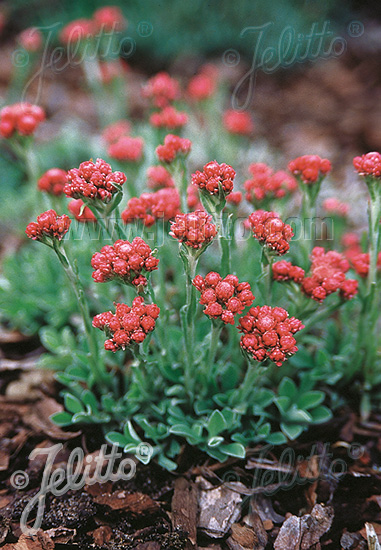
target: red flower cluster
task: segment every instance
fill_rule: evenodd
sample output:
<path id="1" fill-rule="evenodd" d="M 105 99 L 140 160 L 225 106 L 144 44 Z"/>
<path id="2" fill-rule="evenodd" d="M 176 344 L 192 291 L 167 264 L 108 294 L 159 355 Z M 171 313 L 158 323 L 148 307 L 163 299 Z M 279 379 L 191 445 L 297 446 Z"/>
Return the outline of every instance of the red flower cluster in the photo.
<path id="1" fill-rule="evenodd" d="M 354 167 L 359 174 L 359 175 L 364 176 L 381 177 L 381 154 L 378 152 L 370 152 L 361 156 L 358 156 L 353 159 L 353 163 Z"/>
<path id="2" fill-rule="evenodd" d="M 66 233 L 68 232 L 71 222 L 70 218 L 66 215 L 58 216 L 54 210 L 49 210 L 37 216 L 37 222 L 32 222 L 27 225 L 25 232 L 29 238 L 39 241 L 43 240 L 46 237 L 61 240 Z"/>
<path id="3" fill-rule="evenodd" d="M 108 148 L 108 153 L 110 157 L 120 161 L 134 162 L 138 162 L 141 160 L 143 152 L 144 142 L 143 138 L 140 137 L 122 136 L 115 142 L 110 144 Z"/>
<path id="4" fill-rule="evenodd" d="M 9 138 L 15 133 L 25 136 L 33 134 L 41 122 L 45 121 L 45 112 L 41 107 L 27 103 L 14 103 L 16 104 L 4 106 L 0 112 L 0 134 L 2 137 Z"/>
<path id="5" fill-rule="evenodd" d="M 109 32 L 120 31 L 126 26 L 126 22 L 122 12 L 117 6 L 104 6 L 95 11 L 93 15 L 94 24 L 98 30 Z"/>
<path id="6" fill-rule="evenodd" d="M 218 195 L 221 189 L 225 196 L 232 192 L 233 186 L 233 181 L 235 177 L 235 171 L 231 166 L 224 163 L 219 164 L 215 161 L 211 161 L 203 167 L 203 172 L 198 171 L 192 175 L 192 184 L 199 188 L 200 190 L 204 190 L 211 195 Z"/>
<path id="7" fill-rule="evenodd" d="M 369 253 L 362 253 L 361 251 L 356 254 L 352 254 L 350 258 L 350 262 L 354 270 L 362 277 L 367 277 L 369 272 L 370 258 Z M 381 267 L 381 251 L 378 256 L 377 263 L 377 268 L 380 269 Z"/>
<path id="8" fill-rule="evenodd" d="M 155 127 L 162 128 L 166 128 L 170 130 L 178 129 L 184 126 L 188 121 L 188 117 L 186 113 L 177 111 L 173 106 L 170 105 L 162 109 L 162 111 L 153 113 L 150 118 L 150 123 Z"/>
<path id="9" fill-rule="evenodd" d="M 147 283 L 147 279 L 141 272 L 150 272 L 156 270 L 160 260 L 152 256 L 152 250 L 144 240 L 139 237 L 135 237 L 131 243 L 126 240 L 117 240 L 113 246 L 109 245 L 104 246 L 101 251 L 93 255 L 91 262 L 92 266 L 95 270 L 92 275 L 93 279 L 97 282 L 101 283 L 109 281 L 115 278 L 119 278 L 126 284 L 130 284 L 136 286 L 145 286 Z"/>
<path id="10" fill-rule="evenodd" d="M 123 185 L 127 179 L 124 173 L 118 171 L 112 172 L 111 166 L 103 160 L 98 158 L 95 163 L 91 160 L 81 163 L 78 169 L 74 168 L 68 171 L 67 178 L 67 182 L 64 188 L 64 192 L 68 197 L 79 198 L 99 199 L 106 203 L 110 201 L 118 189 L 112 184 Z"/>
<path id="11" fill-rule="evenodd" d="M 174 218 L 180 211 L 180 198 L 177 189 L 173 188 L 164 188 L 152 193 L 144 193 L 139 197 L 134 197 L 129 200 L 126 208 L 121 215 L 123 221 L 127 224 L 139 219 L 143 221 L 144 225 L 148 227 L 152 226 L 156 220 L 161 219 L 168 221 Z"/>
<path id="12" fill-rule="evenodd" d="M 201 71 L 200 74 L 196 75 L 190 80 L 188 84 L 187 93 L 190 98 L 195 101 L 201 101 L 206 99 L 212 96 L 215 90 L 215 81 L 210 75 L 205 72 Z"/>
<path id="13" fill-rule="evenodd" d="M 237 206 L 242 202 L 243 196 L 242 198 L 242 193 L 239 191 L 235 192 L 231 192 L 226 198 L 227 203 L 229 203 L 235 206 Z"/>
<path id="14" fill-rule="evenodd" d="M 67 180 L 67 176 L 66 171 L 59 168 L 51 168 L 46 172 L 42 175 L 38 181 L 38 190 L 57 196 L 63 194 L 65 185 Z"/>
<path id="15" fill-rule="evenodd" d="M 293 231 L 290 225 L 284 223 L 276 212 L 269 212 L 261 210 L 257 210 L 249 216 L 248 221 L 249 225 L 253 232 L 253 235 L 256 239 L 278 255 L 284 255 L 290 248 L 289 242 L 293 235 Z"/>
<path id="16" fill-rule="evenodd" d="M 188 209 L 192 211 L 199 210 L 204 210 L 204 208 L 200 200 L 200 196 L 198 188 L 190 184 L 187 188 L 187 201 Z"/>
<path id="17" fill-rule="evenodd" d="M 126 120 L 121 120 L 109 125 L 104 129 L 102 133 L 102 137 L 107 144 L 116 143 L 121 137 L 126 136 L 130 133 L 131 128 L 131 124 Z"/>
<path id="18" fill-rule="evenodd" d="M 161 108 L 165 107 L 180 96 L 180 91 L 178 82 L 165 72 L 160 72 L 148 80 L 147 84 L 143 87 L 142 92 L 143 97 L 150 98 L 153 102 L 154 106 Z"/>
<path id="19" fill-rule="evenodd" d="M 93 37 L 96 31 L 94 23 L 91 19 L 80 18 L 69 23 L 62 29 L 59 36 L 62 43 L 70 45 L 71 44 L 75 44 L 84 40 L 87 40 Z"/>
<path id="20" fill-rule="evenodd" d="M 246 191 L 246 199 L 254 204 L 262 201 L 267 198 L 272 198 L 279 199 L 296 190 L 297 186 L 296 179 L 283 171 L 278 171 L 274 173 L 270 167 L 264 163 L 252 163 L 249 167 L 249 171 L 252 175 L 252 178 L 248 180 L 243 184 Z"/>
<path id="21" fill-rule="evenodd" d="M 184 156 L 188 155 L 191 150 L 192 143 L 189 139 L 183 138 L 172 134 L 168 134 L 164 140 L 164 145 L 160 145 L 156 148 L 156 152 L 158 159 L 162 162 L 170 163 L 174 161 L 178 156 Z"/>
<path id="22" fill-rule="evenodd" d="M 288 168 L 295 176 L 299 176 L 304 184 L 313 184 L 317 182 L 331 170 L 331 162 L 327 159 L 323 159 L 316 155 L 304 155 L 289 162 Z"/>
<path id="23" fill-rule="evenodd" d="M 30 27 L 21 32 L 18 37 L 18 40 L 22 47 L 29 52 L 33 53 L 38 51 L 42 47 L 43 41 L 43 37 L 41 32 L 38 28 L 34 27 Z"/>
<path id="24" fill-rule="evenodd" d="M 278 366 L 281 366 L 284 361 L 298 350 L 293 334 L 304 328 L 302 322 L 294 317 L 289 318 L 287 311 L 280 307 L 258 306 L 250 309 L 247 315 L 243 316 L 239 321 L 240 326 L 239 330 L 244 333 L 241 338 L 240 345 L 254 360 L 261 362 L 268 358 Z"/>
<path id="25" fill-rule="evenodd" d="M 208 215 L 205 211 L 197 210 L 195 212 L 184 214 L 180 214 L 176 215 L 175 221 L 171 223 L 171 230 L 169 234 L 187 246 L 198 250 L 211 241 L 216 236 L 217 232 L 216 226 L 211 221 L 212 217 Z"/>
<path id="26" fill-rule="evenodd" d="M 252 120 L 250 116 L 247 112 L 243 111 L 237 111 L 232 109 L 226 111 L 223 116 L 223 124 L 225 128 L 228 132 L 232 134 L 245 135 L 249 135 L 254 131 L 254 126 Z"/>
<path id="27" fill-rule="evenodd" d="M 214 319 L 220 318 L 226 324 L 234 324 L 234 315 L 242 313 L 245 308 L 251 306 L 255 298 L 251 291 L 250 283 L 245 282 L 239 283 L 238 276 L 228 274 L 224 279 L 216 272 L 210 272 L 204 278 L 198 275 L 193 279 L 193 284 L 201 294 L 200 304 L 205 305 L 204 314 Z"/>
<path id="28" fill-rule="evenodd" d="M 349 264 L 342 254 L 335 251 L 330 251 L 326 252 L 322 247 L 315 247 L 312 251 L 311 258 L 312 262 L 311 267 L 311 275 L 304 278 L 301 284 L 304 293 L 316 301 L 321 302 L 329 295 L 340 290 L 341 296 L 345 299 L 350 299 L 357 293 L 358 281 L 346 279 L 345 273 L 349 270 Z"/>
<path id="29" fill-rule="evenodd" d="M 168 171 L 164 166 L 159 165 L 157 166 L 152 166 L 147 169 L 147 186 L 154 189 L 161 188 L 171 188 L 175 186 L 174 181 L 171 175 Z"/>
<path id="30" fill-rule="evenodd" d="M 329 198 L 323 201 L 323 209 L 327 212 L 333 215 L 336 215 L 344 217 L 348 215 L 349 210 L 349 206 L 347 203 L 341 202 L 336 198 Z"/>
<path id="31" fill-rule="evenodd" d="M 155 322 L 159 315 L 160 311 L 159 307 L 155 304 L 144 304 L 144 299 L 141 297 L 136 297 L 132 303 L 132 308 L 124 304 L 115 304 L 116 308 L 115 313 L 107 312 L 96 315 L 93 320 L 93 326 L 101 330 L 105 331 L 108 338 L 105 342 L 104 346 L 106 350 L 115 352 L 120 349 L 124 349 L 130 345 L 139 344 L 143 342 L 148 334 L 154 330 L 155 326 Z"/>
<path id="32" fill-rule="evenodd" d="M 300 284 L 303 280 L 305 275 L 305 271 L 301 267 L 293 265 L 292 263 L 285 260 L 280 260 L 282 261 L 275 262 L 272 267 L 273 276 L 274 280 L 281 281 L 293 281 Z"/>
<path id="33" fill-rule="evenodd" d="M 70 213 L 74 216 L 76 220 L 82 223 L 91 222 L 96 222 L 97 220 L 95 216 L 88 206 L 84 206 L 83 200 L 79 199 L 75 199 L 70 201 L 68 205 L 68 209 Z"/>

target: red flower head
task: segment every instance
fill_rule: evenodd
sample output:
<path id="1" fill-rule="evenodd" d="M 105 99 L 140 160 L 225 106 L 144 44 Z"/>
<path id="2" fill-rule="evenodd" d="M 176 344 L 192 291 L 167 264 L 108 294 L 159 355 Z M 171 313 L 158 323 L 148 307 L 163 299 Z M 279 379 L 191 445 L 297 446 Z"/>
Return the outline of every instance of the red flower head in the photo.
<path id="1" fill-rule="evenodd" d="M 381 154 L 377 152 L 370 152 L 368 153 L 354 158 L 353 162 L 354 167 L 360 176 L 370 176 L 376 178 L 381 178 Z"/>
<path id="2" fill-rule="evenodd" d="M 29 52 L 36 52 L 41 49 L 43 42 L 43 37 L 41 32 L 38 28 L 34 27 L 30 27 L 21 32 L 18 37 L 18 40 L 22 47 Z"/>
<path id="3" fill-rule="evenodd" d="M 93 21 L 88 19 L 81 18 L 73 21 L 66 25 L 62 30 L 60 34 L 60 39 L 63 43 L 68 45 L 77 43 L 92 38 L 96 32 L 96 28 Z"/>
<path id="4" fill-rule="evenodd" d="M 64 194 L 64 187 L 66 183 L 67 179 L 67 172 L 59 168 L 51 168 L 46 172 L 42 175 L 38 181 L 38 190 L 57 196 Z"/>
<path id="5" fill-rule="evenodd" d="M 105 332 L 108 338 L 104 344 L 105 349 L 114 352 L 120 349 L 124 349 L 129 346 L 142 343 L 148 334 L 154 330 L 156 321 L 160 312 L 160 308 L 155 304 L 145 304 L 143 298 L 139 296 L 134 299 L 131 308 L 125 304 L 117 303 L 115 313 L 107 312 L 96 315 L 93 320 L 93 326 Z"/>
<path id="6" fill-rule="evenodd" d="M 174 107 L 170 105 L 162 109 L 163 110 L 159 112 L 153 113 L 150 118 L 150 123 L 155 127 L 161 128 L 165 128 L 169 130 L 173 130 L 181 128 L 188 122 L 188 117 L 186 113 L 177 111 Z"/>
<path id="7" fill-rule="evenodd" d="M 187 93 L 190 98 L 195 101 L 201 101 L 206 99 L 212 96 L 215 90 L 215 80 L 209 75 L 202 72 L 195 76 L 190 80 L 188 84 Z"/>
<path id="8" fill-rule="evenodd" d="M 289 262 L 285 260 L 280 260 L 282 261 L 275 262 L 272 267 L 273 276 L 274 280 L 281 281 L 293 281 L 300 284 L 303 280 L 305 275 L 305 271 L 301 268 L 293 265 Z"/>
<path id="9" fill-rule="evenodd" d="M 109 202 L 117 191 L 117 189 L 114 184 L 123 185 L 127 179 L 124 173 L 120 172 L 112 172 L 111 166 L 103 160 L 98 158 L 95 163 L 91 160 L 81 163 L 78 169 L 74 168 L 68 171 L 67 178 L 67 182 L 63 190 L 67 196 L 75 198 L 98 199 L 105 203 Z"/>
<path id="10" fill-rule="evenodd" d="M 108 148 L 108 153 L 110 157 L 116 159 L 120 161 L 135 162 L 139 162 L 141 160 L 143 152 L 144 142 L 143 138 L 139 137 L 122 136 L 115 142 L 110 144 Z"/>
<path id="11" fill-rule="evenodd" d="M 237 206 L 242 202 L 243 196 L 242 198 L 242 193 L 239 191 L 235 192 L 231 192 L 226 198 L 227 203 Z"/>
<path id="12" fill-rule="evenodd" d="M 173 188 L 164 188 L 152 193 L 144 193 L 139 197 L 134 197 L 129 200 L 126 208 L 122 213 L 122 218 L 125 224 L 133 223 L 136 219 L 141 219 L 147 227 L 152 226 L 156 220 L 161 219 L 168 221 L 174 218 L 180 211 L 180 198 L 177 189 Z"/>
<path id="13" fill-rule="evenodd" d="M 342 289 L 345 281 L 344 291 L 341 294 L 343 298 L 353 297 L 356 284 L 351 280 L 346 279 L 345 273 L 349 270 L 349 264 L 342 254 L 335 251 L 330 251 L 326 252 L 322 247 L 315 247 L 312 251 L 311 258 L 312 262 L 311 267 L 311 275 L 302 281 L 302 289 L 306 295 L 319 302 L 323 302 L 327 296 Z M 345 292 L 345 288 L 351 289 L 351 292 Z"/>
<path id="14" fill-rule="evenodd" d="M 343 217 L 347 216 L 347 215 L 349 211 L 349 205 L 346 203 L 340 202 L 338 199 L 334 198 L 329 198 L 323 201 L 323 209 L 327 212 L 333 215 L 337 215 Z"/>
<path id="15" fill-rule="evenodd" d="M 254 131 L 254 126 L 251 117 L 247 112 L 243 111 L 227 110 L 223 116 L 223 124 L 225 128 L 228 132 L 232 134 L 245 135 L 249 135 Z"/>
<path id="16" fill-rule="evenodd" d="M 109 32 L 119 31 L 126 27 L 126 21 L 121 10 L 116 6 L 105 6 L 100 8 L 94 12 L 93 17 L 95 25 L 98 30 Z"/>
<path id="17" fill-rule="evenodd" d="M 245 308 L 251 306 L 255 298 L 251 291 L 250 284 L 245 282 L 239 283 L 238 277 L 234 275 L 227 275 L 224 279 L 217 273 L 211 272 L 206 275 L 205 279 L 198 275 L 193 279 L 193 284 L 201 294 L 200 304 L 205 305 L 204 314 L 213 319 L 219 318 L 226 324 L 234 324 L 234 315 L 242 313 Z"/>
<path id="18" fill-rule="evenodd" d="M 188 209 L 192 211 L 199 210 L 204 210 L 202 203 L 200 201 L 200 196 L 198 188 L 190 184 L 187 188 L 187 201 Z"/>
<path id="19" fill-rule="evenodd" d="M 182 156 L 185 157 L 190 153 L 192 144 L 189 139 L 182 138 L 172 134 L 168 134 L 164 140 L 164 145 L 159 145 L 156 149 L 156 153 L 159 161 L 167 163 L 171 163 L 177 158 Z"/>
<path id="20" fill-rule="evenodd" d="M 313 184 L 320 181 L 327 174 L 331 171 L 331 164 L 329 160 L 323 159 L 316 155 L 304 155 L 289 162 L 288 168 L 295 176 L 299 176 L 302 182 L 306 184 Z"/>
<path id="21" fill-rule="evenodd" d="M 298 350 L 295 339 L 293 335 L 304 327 L 300 320 L 293 317 L 289 318 L 287 311 L 280 307 L 258 306 L 250 309 L 247 315 L 243 316 L 239 321 L 239 330 L 244 333 L 241 338 L 240 345 L 245 352 L 255 360 L 261 362 L 268 359 L 274 362 L 277 366 L 281 366 L 284 361 Z"/>
<path id="22" fill-rule="evenodd" d="M 130 133 L 131 128 L 131 124 L 126 120 L 121 120 L 109 125 L 104 129 L 102 133 L 102 137 L 107 144 L 109 145 L 118 141 L 121 137 L 126 136 Z"/>
<path id="23" fill-rule="evenodd" d="M 198 210 L 194 212 L 186 214 L 179 214 L 176 216 L 175 221 L 171 223 L 171 231 L 169 234 L 187 246 L 196 249 L 200 249 L 209 243 L 217 235 L 217 230 L 215 226 L 211 221 L 212 218 L 206 212 L 201 210 Z"/>
<path id="24" fill-rule="evenodd" d="M 293 235 L 293 231 L 290 225 L 286 224 L 282 221 L 277 213 L 273 212 L 268 212 L 261 210 L 257 210 L 248 217 L 248 222 L 253 232 L 253 237 L 270 249 L 279 255 L 285 254 L 290 248 L 289 243 Z"/>
<path id="25" fill-rule="evenodd" d="M 49 210 L 37 216 L 37 222 L 32 222 L 28 224 L 25 232 L 29 238 L 39 241 L 43 241 L 47 238 L 59 240 L 62 240 L 63 236 L 68 232 L 71 222 L 70 218 L 66 215 L 58 216 L 54 210 Z"/>
<path id="26" fill-rule="evenodd" d="M 164 166 L 159 165 L 157 166 L 152 166 L 147 169 L 147 186 L 153 189 L 162 188 L 173 188 L 175 184 L 173 179 L 171 175 L 168 171 Z"/>
<path id="27" fill-rule="evenodd" d="M 70 213 L 74 216 L 76 220 L 82 223 L 92 222 L 96 222 L 97 220 L 95 216 L 92 211 L 88 207 L 84 205 L 83 201 L 80 199 L 75 199 L 70 201 L 68 205 L 68 209 Z"/>
<path id="28" fill-rule="evenodd" d="M 233 189 L 233 182 L 236 173 L 232 167 L 224 163 L 219 164 L 215 161 L 211 161 L 203 167 L 203 172 L 198 171 L 192 175 L 192 184 L 199 188 L 201 190 L 211 195 L 218 195 L 221 191 L 226 197 Z"/>
<path id="29" fill-rule="evenodd" d="M 179 84 L 175 79 L 171 78 L 169 74 L 165 72 L 160 72 L 149 80 L 142 90 L 142 94 L 143 96 L 151 99 L 155 107 L 163 108 L 179 97 L 180 93 Z"/>
<path id="30" fill-rule="evenodd" d="M 101 251 L 92 256 L 91 264 L 94 269 L 92 276 L 95 282 L 107 282 L 114 279 L 122 280 L 123 283 L 135 286 L 145 286 L 147 283 L 147 278 L 141 273 L 150 272 L 156 270 L 159 262 L 159 260 L 152 255 L 152 250 L 144 240 L 139 237 L 135 237 L 131 243 L 126 240 L 117 240 L 113 246 L 107 245 L 102 248 Z"/>
<path id="31" fill-rule="evenodd" d="M 280 199 L 295 191 L 297 184 L 295 178 L 281 170 L 274 173 L 270 167 L 263 163 L 254 163 L 249 166 L 249 170 L 253 176 L 243 184 L 246 191 L 246 199 L 254 205 L 258 205 L 267 199 Z"/>
<path id="32" fill-rule="evenodd" d="M 346 254 L 354 270 L 362 277 L 366 277 L 368 276 L 370 261 L 370 257 L 368 253 L 362 253 L 361 250 L 356 252 L 355 249 L 352 254 L 348 254 L 348 251 Z M 377 268 L 380 269 L 381 267 L 381 251 L 378 256 L 377 264 Z"/>
<path id="33" fill-rule="evenodd" d="M 0 112 L 0 135 L 6 138 L 10 138 L 15 132 L 23 136 L 32 135 L 38 127 L 40 123 L 45 120 L 45 112 L 41 107 L 27 103 L 16 103 L 14 104 L 3 107 Z"/>

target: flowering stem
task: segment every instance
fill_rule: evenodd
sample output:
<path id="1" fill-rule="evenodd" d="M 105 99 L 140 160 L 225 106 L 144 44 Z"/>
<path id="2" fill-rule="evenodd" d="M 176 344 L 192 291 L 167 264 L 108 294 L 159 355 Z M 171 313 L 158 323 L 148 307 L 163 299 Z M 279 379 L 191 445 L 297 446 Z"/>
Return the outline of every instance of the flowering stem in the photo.
<path id="1" fill-rule="evenodd" d="M 314 221 L 316 217 L 316 202 L 320 189 L 322 179 L 313 184 L 304 184 L 298 177 L 299 187 L 301 189 L 303 198 L 302 199 L 301 217 L 302 229 L 302 240 L 301 245 L 303 256 L 304 267 L 308 266 L 309 259 L 315 239 L 313 233 L 315 229 L 315 225 Z"/>
<path id="2" fill-rule="evenodd" d="M 75 271 L 72 267 L 68 258 L 62 246 L 57 240 L 53 240 L 53 248 L 65 272 L 77 299 L 80 311 L 83 321 L 89 349 L 89 360 L 90 366 L 95 382 L 104 383 L 108 381 L 108 377 L 99 359 L 99 350 L 94 329 L 93 328 L 90 319 L 90 315 L 87 303 L 85 299 L 83 287 Z"/>
<path id="3" fill-rule="evenodd" d="M 271 305 L 272 297 L 272 288 L 273 280 L 272 265 L 274 261 L 274 257 L 268 250 L 266 247 L 263 247 L 263 255 L 266 260 L 266 265 L 264 266 L 266 270 L 265 272 L 266 284 L 266 297 L 268 305 Z"/>
<path id="4" fill-rule="evenodd" d="M 205 364 L 207 372 L 210 373 L 212 369 L 217 349 L 222 328 L 221 324 L 215 321 L 212 321 L 212 330 L 210 334 L 210 345 L 208 349 Z"/>
<path id="5" fill-rule="evenodd" d="M 222 210 L 219 217 L 220 225 L 220 229 L 219 240 L 221 251 L 221 270 L 223 275 L 231 274 L 231 269 L 230 234 L 229 228 L 230 216 L 225 216 Z"/>
<path id="6" fill-rule="evenodd" d="M 241 404 L 246 402 L 251 393 L 253 393 L 255 390 L 254 386 L 258 379 L 264 372 L 264 368 L 260 366 L 259 362 L 250 361 L 243 380 L 238 389 L 238 400 L 237 404 Z"/>
<path id="7" fill-rule="evenodd" d="M 334 303 L 327 307 L 320 308 L 311 316 L 309 320 L 304 323 L 304 327 L 306 332 L 317 323 L 327 318 L 341 306 L 345 301 L 341 299 L 337 299 Z"/>
<path id="8" fill-rule="evenodd" d="M 186 355 L 186 359 L 184 373 L 184 379 L 186 390 L 193 402 L 194 375 L 193 377 L 194 365 L 194 344 L 195 334 L 194 319 L 196 307 L 196 290 L 192 283 L 195 276 L 198 260 L 198 259 L 190 254 L 188 255 L 182 254 L 186 277 L 186 304 L 182 311 L 182 322 Z"/>
<path id="9" fill-rule="evenodd" d="M 186 170 L 186 166 L 185 159 L 180 158 L 175 161 L 173 165 L 172 172 L 173 178 L 175 182 L 175 185 L 179 192 L 181 204 L 181 209 L 184 214 L 188 212 L 187 194 L 188 180 Z"/>
<path id="10" fill-rule="evenodd" d="M 379 303 L 377 291 L 377 263 L 380 245 L 381 192 L 379 188 L 379 180 L 375 178 L 367 178 L 366 180 L 370 196 L 370 201 L 368 213 L 369 231 L 369 269 L 367 283 L 367 294 L 364 301 L 361 319 L 360 318 L 361 330 L 358 332 L 365 336 L 360 343 L 364 348 L 364 372 L 365 382 L 372 385 L 372 375 L 375 365 L 377 349 L 377 322 L 379 315 Z"/>

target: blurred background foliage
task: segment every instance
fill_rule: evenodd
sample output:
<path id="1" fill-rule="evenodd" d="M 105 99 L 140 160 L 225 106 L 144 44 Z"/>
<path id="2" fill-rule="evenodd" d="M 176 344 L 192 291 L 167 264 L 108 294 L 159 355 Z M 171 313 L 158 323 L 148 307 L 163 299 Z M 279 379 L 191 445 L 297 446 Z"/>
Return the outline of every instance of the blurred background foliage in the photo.
<path id="1" fill-rule="evenodd" d="M 108 4 L 120 6 L 129 22 L 128 27 L 124 32 L 126 37 L 132 38 L 136 44 L 136 49 L 129 59 L 132 64 L 136 63 L 151 73 L 165 67 L 178 56 L 190 56 L 207 57 L 219 55 L 228 49 L 236 49 L 242 57 L 249 61 L 252 57 L 257 37 L 250 31 L 241 36 L 242 29 L 251 26 L 260 26 L 271 23 L 264 39 L 264 46 L 277 46 L 281 32 L 287 26 L 291 26 L 297 34 L 308 34 L 313 23 L 323 25 L 324 21 L 330 21 L 330 29 L 340 33 L 351 20 L 354 3 L 337 0 L 286 0 L 274 0 L 270 2 L 263 0 L 239 0 L 235 2 L 228 0 L 195 0 L 188 2 L 169 0 L 114 0 L 107 2 L 100 0 L 59 1 L 43 0 L 12 0 L 7 6 L 8 15 L 13 31 L 19 31 L 31 25 L 45 27 L 53 25 L 57 35 L 64 25 L 76 18 L 91 16 L 95 9 Z"/>

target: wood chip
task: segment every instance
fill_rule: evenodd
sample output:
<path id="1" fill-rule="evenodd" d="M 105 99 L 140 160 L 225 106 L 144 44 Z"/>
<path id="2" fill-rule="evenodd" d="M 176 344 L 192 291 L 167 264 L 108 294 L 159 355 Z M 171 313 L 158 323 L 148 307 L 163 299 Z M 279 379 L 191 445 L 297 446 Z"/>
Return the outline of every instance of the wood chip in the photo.
<path id="1" fill-rule="evenodd" d="M 197 515 L 198 511 L 197 498 L 197 491 L 194 484 L 181 477 L 176 480 L 174 490 L 174 495 L 172 501 L 172 516 L 171 514 L 172 524 L 174 529 L 180 529 L 188 533 L 188 540 L 185 549 L 190 550 L 196 548 L 197 538 Z"/>
<path id="2" fill-rule="evenodd" d="M 292 515 L 284 522 L 276 539 L 274 545 L 275 550 L 307 550 L 317 544 L 322 536 L 330 529 L 333 519 L 333 508 L 317 504 L 310 513 L 300 517 Z"/>
<path id="3" fill-rule="evenodd" d="M 112 493 L 106 493 L 94 497 L 94 501 L 98 504 L 105 505 L 114 510 L 123 510 L 131 513 L 135 515 L 142 514 L 150 514 L 157 513 L 160 509 L 160 505 L 147 495 L 138 492 L 134 493 L 128 493 L 123 490 L 119 490 Z"/>
<path id="4" fill-rule="evenodd" d="M 213 485 L 203 478 L 198 477 L 196 480 L 200 488 L 199 495 L 199 507 L 200 511 L 199 522 L 199 528 L 205 532 L 210 538 L 222 538 L 229 530 L 232 524 L 236 522 L 241 516 L 241 507 L 242 499 L 239 492 L 246 488 L 241 482 L 230 483 L 228 488 L 223 485 L 214 488 Z M 231 489 L 234 485 L 237 491 Z"/>
<path id="5" fill-rule="evenodd" d="M 105 526 L 101 526 L 95 530 L 92 534 L 94 541 L 95 544 L 99 546 L 103 546 L 104 544 L 109 542 L 112 537 L 113 533 L 113 532 L 110 526 L 104 525 Z"/>
<path id="6" fill-rule="evenodd" d="M 44 532 L 40 530 L 34 535 L 28 535 L 22 534 L 19 539 L 17 543 L 13 544 L 6 544 L 3 548 L 3 550 L 53 550 L 55 545 L 51 538 Z"/>

